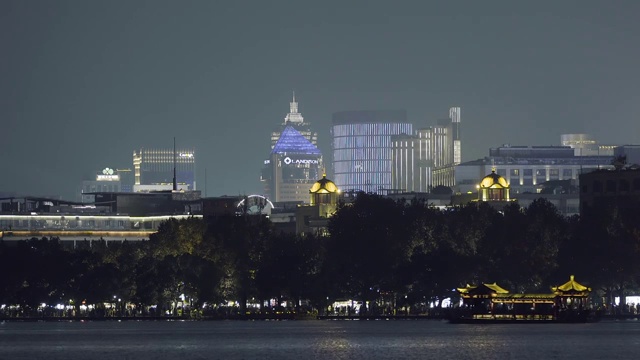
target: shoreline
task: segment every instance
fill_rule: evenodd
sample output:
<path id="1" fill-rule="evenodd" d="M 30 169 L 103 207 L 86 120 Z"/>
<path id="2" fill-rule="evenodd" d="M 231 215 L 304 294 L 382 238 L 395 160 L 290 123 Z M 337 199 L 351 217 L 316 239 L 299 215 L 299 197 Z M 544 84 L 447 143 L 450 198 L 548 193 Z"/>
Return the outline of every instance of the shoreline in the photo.
<path id="1" fill-rule="evenodd" d="M 419 315 L 373 316 L 333 316 L 335 315 L 292 314 L 272 315 L 253 314 L 244 316 L 206 317 L 191 318 L 185 317 L 161 316 L 146 316 L 134 317 L 128 316 L 116 317 L 90 317 L 86 316 L 66 317 L 0 317 L 0 322 L 72 322 L 95 321 L 195 321 L 298 321 L 321 320 L 342 320 L 346 321 L 361 320 L 373 321 L 374 320 L 445 320 L 444 318 Z"/>
<path id="2" fill-rule="evenodd" d="M 348 321 L 379 321 L 383 320 L 387 321 L 418 320 L 449 321 L 445 318 L 422 315 L 412 315 L 348 316 L 303 314 L 305 315 L 291 314 L 271 315 L 253 314 L 244 316 L 206 317 L 190 318 L 185 317 L 163 316 L 147 316 L 133 317 L 129 316 L 115 317 L 90 317 L 86 316 L 68 317 L 0 317 L 0 322 L 98 322 L 115 321 L 119 322 L 126 321 L 192 321 L 196 322 L 203 321 L 307 321 L 315 320 Z M 599 321 L 640 321 L 640 314 L 627 314 L 623 315 L 603 315 L 598 318 Z M 524 323 L 527 321 L 514 321 L 517 323 Z M 537 323 L 545 323 L 545 321 L 537 321 Z"/>

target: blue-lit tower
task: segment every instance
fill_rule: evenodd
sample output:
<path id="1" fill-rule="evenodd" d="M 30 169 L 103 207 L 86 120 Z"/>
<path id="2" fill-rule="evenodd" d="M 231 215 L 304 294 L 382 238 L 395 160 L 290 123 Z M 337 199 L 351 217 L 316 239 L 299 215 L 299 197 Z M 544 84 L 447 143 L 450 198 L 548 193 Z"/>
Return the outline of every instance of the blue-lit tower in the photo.
<path id="1" fill-rule="evenodd" d="M 406 110 L 382 110 L 380 111 L 344 111 L 333 114 L 331 131 L 333 155 L 333 175 L 335 184 L 343 191 L 360 191 L 384 194 L 392 187 L 391 175 L 392 171 L 391 162 L 392 157 L 391 136 L 403 134 L 412 135 L 412 124 L 407 121 Z"/>
<path id="2" fill-rule="evenodd" d="M 298 102 L 296 101 L 295 92 L 292 95 L 292 100 L 290 103 L 290 111 L 285 117 L 283 122 L 271 133 L 271 148 L 272 150 L 279 139 L 284 129 L 288 126 L 292 126 L 305 138 L 314 145 L 317 145 L 317 139 L 318 133 L 312 130 L 308 121 L 305 122 L 303 117 L 299 110 Z"/>
<path id="3" fill-rule="evenodd" d="M 264 163 L 261 180 L 264 184 L 265 195 L 273 202 L 282 202 L 297 201 L 305 203 L 309 202 L 309 190 L 323 172 L 323 166 L 322 155 L 319 149 L 312 143 L 292 125 L 288 125 L 283 129 L 268 158 Z"/>

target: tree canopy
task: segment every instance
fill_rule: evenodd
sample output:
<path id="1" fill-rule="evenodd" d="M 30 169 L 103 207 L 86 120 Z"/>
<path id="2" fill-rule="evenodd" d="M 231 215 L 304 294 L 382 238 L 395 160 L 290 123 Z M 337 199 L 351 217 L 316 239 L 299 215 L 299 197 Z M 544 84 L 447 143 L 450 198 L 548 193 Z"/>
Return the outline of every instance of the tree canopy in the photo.
<path id="1" fill-rule="evenodd" d="M 245 305 L 249 302 L 265 304 L 271 299 L 290 304 L 297 309 L 304 301 L 320 311 L 337 299 L 354 299 L 374 303 L 385 297 L 394 299 L 394 306 L 438 303 L 452 295 L 452 289 L 471 283 L 496 282 L 514 292 L 546 291 L 572 274 L 577 275 L 609 300 L 638 289 L 640 274 L 640 205 L 587 209 L 581 217 L 564 218 L 549 201 L 540 198 L 524 209 L 514 202 L 499 211 L 486 204 L 477 202 L 445 209 L 435 208 L 422 201 L 396 201 L 377 195 L 361 193 L 350 203 L 341 204 L 328 225 L 329 237 L 277 233 L 267 217 L 252 215 L 219 217 L 207 219 L 192 218 L 165 221 L 148 242 L 84 242 L 73 248 L 64 246 L 58 239 L 34 239 L 12 243 L 0 242 L 0 303 L 20 305 L 26 314 L 34 313 L 40 304 L 101 304 L 118 301 L 157 309 L 158 313 L 175 312 L 175 303 L 183 302 L 194 308 L 237 301 L 239 314 L 246 313 Z"/>

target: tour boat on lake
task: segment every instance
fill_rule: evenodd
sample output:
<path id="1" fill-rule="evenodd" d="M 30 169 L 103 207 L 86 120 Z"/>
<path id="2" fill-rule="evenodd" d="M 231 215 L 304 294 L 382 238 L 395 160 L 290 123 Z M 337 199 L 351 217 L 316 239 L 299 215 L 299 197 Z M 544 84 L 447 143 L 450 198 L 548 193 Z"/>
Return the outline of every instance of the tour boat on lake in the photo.
<path id="1" fill-rule="evenodd" d="M 590 288 L 577 282 L 572 274 L 569 281 L 564 284 L 551 288 L 552 293 L 535 293 L 513 294 L 496 284 L 485 283 L 475 286 L 469 285 L 465 287 L 456 289 L 462 297 L 463 303 L 461 307 L 453 309 L 450 319 L 450 323 L 544 323 L 559 322 L 564 323 L 593 321 L 594 317 L 590 309 L 589 302 Z"/>

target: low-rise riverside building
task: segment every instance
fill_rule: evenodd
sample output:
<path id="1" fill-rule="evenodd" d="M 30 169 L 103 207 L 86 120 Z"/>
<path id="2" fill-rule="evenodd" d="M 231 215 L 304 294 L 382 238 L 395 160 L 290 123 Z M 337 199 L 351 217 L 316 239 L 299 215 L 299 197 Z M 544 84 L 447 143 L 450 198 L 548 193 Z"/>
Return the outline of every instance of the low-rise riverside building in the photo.
<path id="1" fill-rule="evenodd" d="M 34 238 L 57 238 L 61 241 L 92 241 L 96 240 L 113 241 L 133 241 L 148 240 L 151 234 L 155 233 L 162 222 L 171 219 L 184 219 L 192 217 L 202 218 L 202 205 L 199 194 L 165 192 L 145 194 L 123 193 L 95 193 L 98 202 L 90 204 L 35 197 L 14 197 L 0 199 L 1 206 L 0 217 L 0 238 L 4 241 L 16 241 Z"/>

